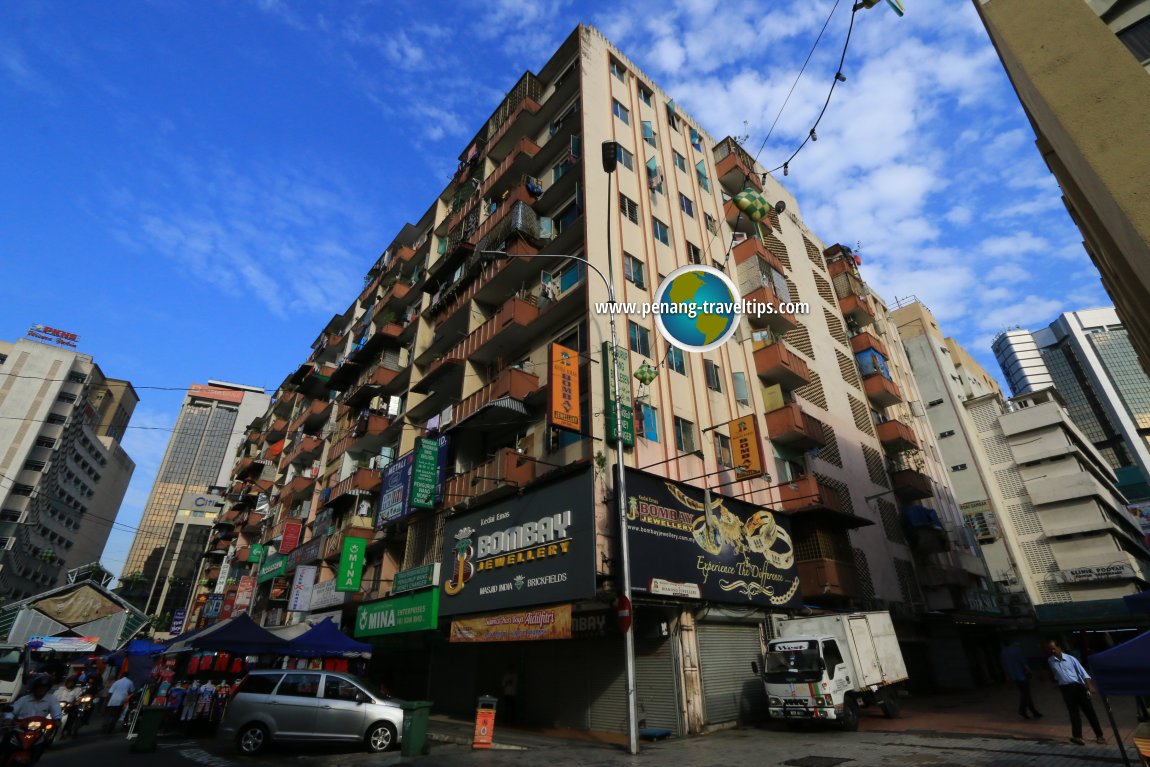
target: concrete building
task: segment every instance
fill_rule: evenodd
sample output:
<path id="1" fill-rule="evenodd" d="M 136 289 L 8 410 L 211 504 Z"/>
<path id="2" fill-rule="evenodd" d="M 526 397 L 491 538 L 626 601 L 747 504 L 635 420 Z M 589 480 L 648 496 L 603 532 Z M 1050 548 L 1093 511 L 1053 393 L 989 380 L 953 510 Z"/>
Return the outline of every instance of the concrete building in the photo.
<path id="1" fill-rule="evenodd" d="M 994 387 L 982 387 L 979 382 L 991 380 L 972 359 L 955 354 L 953 342 L 944 338 L 928 309 L 919 302 L 899 308 L 894 315 L 939 442 L 957 500 L 977 533 L 994 579 L 1008 595 L 1008 602 L 1018 616 L 1032 610 L 1046 629 L 1099 623 L 1114 626 L 1130 622 L 1119 596 L 1138 591 L 1150 574 L 1150 557 L 1141 542 L 1138 527 L 1118 489 L 1113 469 L 1074 423 L 1053 389 L 1037 390 L 1006 401 Z"/>
<path id="2" fill-rule="evenodd" d="M 397 694 L 434 699 L 443 712 L 472 710 L 474 690 L 496 684 L 509 663 L 519 668 L 524 719 L 583 729 L 624 729 L 623 640 L 611 616 L 622 578 L 613 460 L 616 437 L 624 442 L 640 703 L 648 724 L 683 734 L 743 718 L 764 701 L 746 674 L 763 647 L 770 617 L 799 607 L 892 609 L 919 682 L 968 683 L 972 675 L 955 643 L 932 655 L 930 639 L 958 634 L 932 625 L 928 609 L 972 619 L 995 611 L 985 570 L 967 536 L 887 310 L 864 284 L 850 249 L 825 245 L 803 222 L 796 199 L 730 138 L 715 141 L 598 31 L 579 26 L 538 73 L 526 72 L 461 153 L 456 176 L 416 222 L 403 227 L 365 276 L 363 292 L 329 322 L 239 448 L 227 509 L 208 545 L 207 590 L 225 576 L 257 579 L 252 611 L 266 626 L 300 621 L 309 609 L 285 602 L 275 583 L 313 564 L 320 572 L 310 611 L 343 609 L 343 624 L 362 638 L 382 641 L 375 657 Z M 694 354 L 664 342 L 655 317 L 638 312 L 618 317 L 619 351 L 611 354 L 605 283 L 575 256 L 613 278 L 621 302 L 651 302 L 665 277 L 690 264 L 713 266 L 747 299 L 772 305 L 772 313 L 742 317 L 727 344 Z M 333 578 L 350 545 L 366 558 L 358 595 L 334 591 Z M 756 224 L 740 207 L 745 189 L 772 206 Z M 612 356 L 624 372 L 618 398 L 608 382 Z M 395 627 L 388 616 L 400 606 L 420 618 Z M 600 157 L 604 141 L 618 166 L 609 177 Z M 625 412 L 622 436 L 605 413 Z M 746 470 L 757 451 L 764 473 Z M 523 535 L 549 545 L 517 547 Z"/>
<path id="3" fill-rule="evenodd" d="M 1023 330 L 1008 331 L 996 337 L 992 348 L 1013 393 L 1018 395 L 1054 385 L 1065 404 L 1073 421 L 1104 457 L 1117 475 L 1120 489 L 1129 500 L 1150 498 L 1150 443 L 1150 379 L 1141 368 L 1126 331 L 1112 307 L 1063 313 L 1047 327 L 1033 333 Z"/>
<path id="4" fill-rule="evenodd" d="M 160 575 L 166 561 L 170 564 L 168 552 L 181 503 L 187 494 L 208 494 L 211 488 L 224 486 L 229 481 L 234 454 L 245 435 L 243 426 L 266 409 L 269 398 L 262 389 L 210 379 L 207 385 L 193 384 L 186 395 L 146 505 L 121 575 L 121 594 L 150 615 L 163 617 L 161 602 L 170 610 L 184 606 L 181 600 L 174 608 L 167 595 L 173 594 Z M 190 590 L 193 584 L 182 584 Z"/>
<path id="5" fill-rule="evenodd" d="M 1150 0 L 1124 2 L 1069 0 L 975 0 L 975 5 L 1035 131 L 1038 148 L 1063 191 L 1063 201 L 1082 234 L 1085 248 L 1097 267 L 1144 369 L 1150 370 L 1150 205 L 1146 201 L 1145 179 L 1150 176 L 1150 154 L 1144 150 L 1150 143 L 1150 76 L 1146 68 L 1150 52 Z"/>
<path id="6" fill-rule="evenodd" d="M 91 356 L 72 351 L 72 347 L 21 339 L 13 343 L 0 343 L 0 510 L 0 589 L 9 599 L 23 599 L 65 582 L 65 574 L 71 569 L 98 562 L 135 466 L 119 444 L 139 398 L 129 382 L 106 378 Z M 47 335 L 37 332 L 37 338 L 58 338 L 55 331 Z"/>

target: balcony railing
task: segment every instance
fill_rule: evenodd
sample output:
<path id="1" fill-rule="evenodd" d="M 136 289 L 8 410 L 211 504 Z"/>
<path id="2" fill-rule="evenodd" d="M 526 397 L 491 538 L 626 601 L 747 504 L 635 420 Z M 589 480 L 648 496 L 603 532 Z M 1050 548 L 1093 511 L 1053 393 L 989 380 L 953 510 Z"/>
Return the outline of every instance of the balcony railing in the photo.
<path id="1" fill-rule="evenodd" d="M 923 473 L 915 469 L 908 468 L 892 472 L 891 477 L 895 494 L 903 500 L 916 500 L 931 497 L 933 493 L 933 488 L 930 479 Z"/>
<path id="2" fill-rule="evenodd" d="M 534 301 L 521 298 L 512 298 L 503 305 L 497 313 L 485 322 L 452 349 L 446 356 L 454 357 L 484 364 L 494 361 L 500 351 L 513 347 L 520 343 L 530 327 L 539 317 L 539 309 Z"/>
<path id="3" fill-rule="evenodd" d="M 330 504 L 349 495 L 358 496 L 367 495 L 377 491 L 382 481 L 380 474 L 377 470 L 368 468 L 358 468 L 349 476 L 330 489 L 323 503 Z"/>
<path id="4" fill-rule="evenodd" d="M 855 295 L 849 295 L 839 300 L 840 309 L 844 317 L 852 321 L 859 327 L 869 326 L 875 322 L 875 315 L 868 299 Z"/>
<path id="5" fill-rule="evenodd" d="M 754 170 L 755 164 L 753 159 L 732 137 L 726 137 L 714 148 L 714 156 L 716 164 L 716 173 L 722 185 L 731 193 L 737 194 L 747 187 L 751 187 L 761 192 L 763 188 L 760 177 Z"/>
<path id="6" fill-rule="evenodd" d="M 918 448 L 917 439 L 909 426 L 896 419 L 892 419 L 878 424 L 876 428 L 879 441 L 888 451 L 897 452 Z"/>
<path id="7" fill-rule="evenodd" d="M 780 274 L 784 274 L 784 267 L 775 255 L 769 252 L 757 237 L 748 237 L 734 245 L 732 253 L 735 264 L 738 265 L 752 258 L 757 257 L 763 260 L 772 269 Z"/>
<path id="8" fill-rule="evenodd" d="M 805 450 L 826 445 L 820 421 L 801 410 L 797 403 L 793 403 L 766 414 L 766 426 L 769 438 L 773 441 L 796 450 Z"/>
<path id="9" fill-rule="evenodd" d="M 328 560 L 338 559 L 341 555 L 344 541 L 350 538 L 371 539 L 375 533 L 373 527 L 374 521 L 372 517 L 351 516 L 339 530 L 328 536 L 324 543 L 322 554 L 323 559 Z"/>
<path id="10" fill-rule="evenodd" d="M 817 558 L 797 562 L 801 594 L 806 601 L 818 601 L 830 597 L 846 599 L 861 596 L 856 566 L 853 562 L 848 562 L 826 558 Z"/>
<path id="11" fill-rule="evenodd" d="M 299 462 L 310 462 L 317 458 L 322 450 L 324 442 L 322 438 L 313 436 L 303 436 L 286 456 L 280 465 L 285 468 L 289 465 Z"/>
<path id="12" fill-rule="evenodd" d="M 878 372 L 863 378 L 864 389 L 871 402 L 878 407 L 886 407 L 903 402 L 901 393 L 895 383 Z"/>
<path id="13" fill-rule="evenodd" d="M 331 401 L 325 399 L 312 402 L 290 425 L 289 432 L 296 433 L 301 431 L 311 433 L 319 430 L 327 420 L 331 411 Z"/>
<path id="14" fill-rule="evenodd" d="M 464 497 L 479 497 L 500 489 L 510 487 L 524 487 L 535 478 L 535 463 L 525 459 L 513 448 L 505 448 L 496 452 L 492 458 L 448 480 L 446 487 L 448 502 L 453 503 Z"/>
<path id="15" fill-rule="evenodd" d="M 515 368 L 509 368 L 500 373 L 493 382 L 464 399 L 454 410 L 454 420 L 458 425 L 486 405 L 505 396 L 520 402 L 539 390 L 540 384 L 537 376 Z"/>
<path id="16" fill-rule="evenodd" d="M 864 331 L 852 336 L 850 340 L 852 349 L 856 354 L 870 350 L 877 352 L 885 359 L 889 360 L 889 354 L 885 345 L 881 340 L 872 334 Z"/>
<path id="17" fill-rule="evenodd" d="M 766 385 L 779 384 L 783 390 L 789 391 L 810 383 L 810 371 L 804 360 L 785 346 L 783 342 L 778 342 L 755 349 L 754 356 L 757 374 Z"/>
<path id="18" fill-rule="evenodd" d="M 835 489 L 820 482 L 815 475 L 807 475 L 783 484 L 778 488 L 780 493 L 780 504 L 783 510 L 791 513 L 808 512 L 822 510 L 845 514 L 839 494 Z"/>
<path id="19" fill-rule="evenodd" d="M 279 502 L 283 508 L 290 508 L 295 502 L 311 492 L 315 484 L 315 478 L 301 475 L 294 478 L 284 486 L 280 493 Z"/>

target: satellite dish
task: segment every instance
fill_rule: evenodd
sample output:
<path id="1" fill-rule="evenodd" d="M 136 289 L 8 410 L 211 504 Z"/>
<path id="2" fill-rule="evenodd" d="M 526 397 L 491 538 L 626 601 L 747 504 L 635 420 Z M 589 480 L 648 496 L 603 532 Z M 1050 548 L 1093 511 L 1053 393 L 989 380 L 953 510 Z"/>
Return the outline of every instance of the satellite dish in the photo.
<path id="1" fill-rule="evenodd" d="M 785 201 L 780 200 L 774 205 L 774 210 L 777 214 L 781 214 L 785 211 L 786 207 Z"/>

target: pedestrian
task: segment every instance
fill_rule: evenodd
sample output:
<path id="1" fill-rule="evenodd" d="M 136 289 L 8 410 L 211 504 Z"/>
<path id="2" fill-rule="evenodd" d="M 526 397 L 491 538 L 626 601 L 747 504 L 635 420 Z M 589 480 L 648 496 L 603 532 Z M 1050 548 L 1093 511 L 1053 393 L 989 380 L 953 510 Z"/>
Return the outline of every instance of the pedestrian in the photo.
<path id="1" fill-rule="evenodd" d="M 501 685 L 502 692 L 501 701 L 502 712 L 504 721 L 509 722 L 515 721 L 516 715 L 516 703 L 518 684 L 518 675 L 513 664 L 509 664 L 502 678 Z"/>
<path id="2" fill-rule="evenodd" d="M 105 733 L 112 733 L 130 697 L 135 690 L 135 685 L 124 671 L 120 676 L 108 689 L 108 698 L 105 712 L 106 718 L 104 729 Z"/>
<path id="3" fill-rule="evenodd" d="M 1032 713 L 1034 718 L 1039 719 L 1043 716 L 1035 707 L 1031 696 L 1030 681 L 1032 674 L 1024 654 L 1021 649 L 1019 641 L 1015 639 L 1003 647 L 1001 654 L 1001 661 L 1004 671 L 1009 679 L 1017 686 L 1019 693 L 1018 714 L 1025 719 L 1030 719 Z"/>
<path id="4" fill-rule="evenodd" d="M 1084 713 L 1093 731 L 1096 743 L 1102 744 L 1106 742 L 1096 713 L 1092 705 L 1091 696 L 1093 685 L 1091 678 L 1078 660 L 1074 656 L 1064 653 L 1056 640 L 1049 640 L 1047 645 L 1051 654 L 1048 661 L 1054 681 L 1058 685 L 1070 717 L 1072 729 L 1071 742 L 1083 746 L 1081 714 Z"/>

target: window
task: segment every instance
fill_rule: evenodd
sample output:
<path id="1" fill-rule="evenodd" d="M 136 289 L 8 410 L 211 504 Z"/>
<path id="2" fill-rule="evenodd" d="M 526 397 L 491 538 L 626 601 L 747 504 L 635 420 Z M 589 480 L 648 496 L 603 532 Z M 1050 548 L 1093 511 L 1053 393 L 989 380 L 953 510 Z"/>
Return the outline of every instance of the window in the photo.
<path id="1" fill-rule="evenodd" d="M 56 440 L 52 438 L 43 437 L 39 437 L 36 441 L 36 446 L 39 447 L 53 449 L 56 444 Z"/>
<path id="2" fill-rule="evenodd" d="M 28 460 L 24 463 L 23 468 L 30 471 L 41 472 L 45 469 L 46 465 L 45 461 L 35 460 Z"/>
<path id="3" fill-rule="evenodd" d="M 648 106 L 652 106 L 653 93 L 643 85 L 638 86 L 638 94 L 641 101 Z"/>
<path id="4" fill-rule="evenodd" d="M 718 364 L 710 360 L 704 360 L 705 375 L 707 386 L 711 390 L 718 392 L 722 392 L 721 383 L 721 370 Z"/>
<path id="5" fill-rule="evenodd" d="M 668 346 L 667 363 L 669 369 L 680 374 L 686 375 L 684 354 L 682 350 L 673 346 Z"/>
<path id="6" fill-rule="evenodd" d="M 732 372 L 732 378 L 736 401 L 740 404 L 746 406 L 750 405 L 749 391 L 746 374 L 742 372 Z"/>
<path id="7" fill-rule="evenodd" d="M 636 421 L 636 425 L 640 436 L 650 441 L 659 442 L 658 427 L 658 413 L 656 408 L 644 402 L 637 402 Z"/>
<path id="8" fill-rule="evenodd" d="M 705 223 L 707 230 L 713 234 L 718 234 L 718 229 L 717 222 L 715 218 L 708 214 L 704 214 Z"/>
<path id="9" fill-rule="evenodd" d="M 8 358 L 6 354 L 0 354 L 0 364 L 5 364 Z"/>
<path id="10" fill-rule="evenodd" d="M 632 171 L 634 168 L 633 154 L 622 146 L 617 144 L 617 159 L 619 164 Z"/>
<path id="11" fill-rule="evenodd" d="M 342 678 L 329 674 L 325 676 L 323 699 L 338 700 L 355 702 L 360 699 L 363 693 L 358 687 L 351 682 Z"/>
<path id="12" fill-rule="evenodd" d="M 827 640 L 822 643 L 823 658 L 829 678 L 833 680 L 836 667 L 844 663 L 844 661 L 836 641 L 832 640 Z"/>
<path id="13" fill-rule="evenodd" d="M 78 372 L 71 372 L 68 377 L 68 381 L 72 383 L 79 383 L 81 384 L 86 382 L 87 378 L 85 374 Z"/>
<path id="14" fill-rule="evenodd" d="M 705 161 L 701 159 L 696 165 L 697 175 L 700 186 L 706 191 L 710 191 L 709 180 L 707 175 Z"/>
<path id="15" fill-rule="evenodd" d="M 562 233 L 569 230 L 581 217 L 582 213 L 579 203 L 576 201 L 569 205 L 554 217 L 554 224 L 557 233 Z"/>
<path id="16" fill-rule="evenodd" d="M 50 413 L 47 417 L 46 422 L 50 424 L 58 425 L 66 423 L 66 416 L 54 413 Z"/>
<path id="17" fill-rule="evenodd" d="M 651 357 L 650 342 L 650 331 L 639 324 L 628 321 L 629 343 L 629 348 L 634 352 L 647 357 Z"/>
<path id="18" fill-rule="evenodd" d="M 317 698 L 320 674 L 286 674 L 276 691 L 276 696 L 285 696 L 307 698 Z"/>
<path id="19" fill-rule="evenodd" d="M 21 518 L 22 512 L 12 509 L 6 509 L 0 512 L 0 521 L 18 522 Z"/>
<path id="20" fill-rule="evenodd" d="M 651 121 L 642 121 L 642 132 L 643 140 L 653 148 L 657 148 L 657 137 L 652 125 Z"/>
<path id="21" fill-rule="evenodd" d="M 31 496 L 34 490 L 34 486 L 23 484 L 14 484 L 12 487 L 12 494 L 20 496 Z"/>
<path id="22" fill-rule="evenodd" d="M 942 404 L 944 400 L 942 399 L 936 399 L 928 402 L 928 407 L 933 407 Z"/>
<path id="23" fill-rule="evenodd" d="M 57 401 L 68 403 L 75 403 L 77 400 L 77 395 L 72 393 L 66 392 L 62 392 L 57 396 Z"/>
<path id="24" fill-rule="evenodd" d="M 693 201 L 689 198 L 681 193 L 679 194 L 680 208 L 687 216 L 694 217 L 694 208 Z"/>
<path id="25" fill-rule="evenodd" d="M 270 694 L 274 689 L 276 684 L 282 677 L 282 675 L 276 674 L 252 674 L 245 677 L 238 688 L 237 692 L 265 695 Z"/>
<path id="26" fill-rule="evenodd" d="M 695 448 L 695 436 L 694 431 L 695 427 L 693 423 L 685 419 L 675 416 L 674 421 L 675 440 L 677 449 L 682 452 L 694 452 Z"/>
<path id="27" fill-rule="evenodd" d="M 625 124 L 629 125 L 629 110 L 621 103 L 617 100 L 613 100 L 613 114 Z"/>
<path id="28" fill-rule="evenodd" d="M 954 465 L 950 467 L 951 471 L 961 471 L 967 469 L 967 464 L 963 463 L 963 464 Z"/>
<path id="29" fill-rule="evenodd" d="M 669 245 L 670 239 L 669 230 L 666 224 L 655 218 L 652 218 L 653 233 L 655 238 L 664 244 Z"/>
<path id="30" fill-rule="evenodd" d="M 612 76 L 613 76 L 621 82 L 626 82 L 626 75 L 627 71 L 623 65 L 612 59 L 610 62 L 610 71 Z"/>
<path id="31" fill-rule="evenodd" d="M 632 222 L 638 224 L 638 207 L 637 203 L 624 195 L 620 193 L 619 198 L 621 214 Z"/>
<path id="32" fill-rule="evenodd" d="M 670 101 L 666 106 L 668 121 L 672 130 L 678 132 L 680 131 L 679 120 L 674 102 Z"/>
<path id="33" fill-rule="evenodd" d="M 702 264 L 703 261 L 700 249 L 688 241 L 687 246 L 688 261 L 693 264 Z"/>
<path id="34" fill-rule="evenodd" d="M 644 265 L 641 261 L 630 254 L 624 252 L 624 266 L 625 278 L 634 284 L 639 288 L 645 288 L 645 274 Z"/>
<path id="35" fill-rule="evenodd" d="M 573 164 L 570 157 L 565 157 L 563 160 L 552 167 L 552 183 L 558 182 L 573 166 Z"/>
<path id="36" fill-rule="evenodd" d="M 731 441 L 729 437 L 715 432 L 714 437 L 714 443 L 717 460 L 720 466 L 729 468 L 733 468 Z"/>
<path id="37" fill-rule="evenodd" d="M 952 436 L 955 434 L 955 430 L 947 430 L 942 432 L 937 436 L 940 438 L 944 438 Z"/>
<path id="38" fill-rule="evenodd" d="M 686 161 L 684 156 L 673 150 L 672 153 L 674 167 L 681 171 L 686 172 Z"/>

